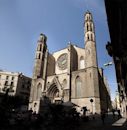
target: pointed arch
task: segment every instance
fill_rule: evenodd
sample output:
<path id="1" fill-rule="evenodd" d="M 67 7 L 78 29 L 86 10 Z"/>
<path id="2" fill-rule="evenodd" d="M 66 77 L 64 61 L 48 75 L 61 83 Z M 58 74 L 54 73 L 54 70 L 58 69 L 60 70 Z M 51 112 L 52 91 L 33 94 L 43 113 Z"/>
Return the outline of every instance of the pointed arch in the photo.
<path id="1" fill-rule="evenodd" d="M 59 97 L 60 96 L 60 92 L 59 89 L 58 89 L 56 84 L 54 82 L 47 91 L 47 95 L 53 103 L 54 98 Z"/>
<path id="2" fill-rule="evenodd" d="M 78 98 L 82 97 L 82 82 L 80 77 L 78 76 L 77 75 L 75 82 L 76 89 L 75 90 L 75 94 L 76 98 Z"/>
<path id="3" fill-rule="evenodd" d="M 42 91 L 42 84 L 40 82 L 37 86 L 37 91 L 36 98 L 38 101 L 41 97 Z"/>
<path id="4" fill-rule="evenodd" d="M 85 67 L 85 61 L 83 56 L 81 56 L 80 59 L 80 63 L 79 67 L 80 69 L 84 69 Z"/>

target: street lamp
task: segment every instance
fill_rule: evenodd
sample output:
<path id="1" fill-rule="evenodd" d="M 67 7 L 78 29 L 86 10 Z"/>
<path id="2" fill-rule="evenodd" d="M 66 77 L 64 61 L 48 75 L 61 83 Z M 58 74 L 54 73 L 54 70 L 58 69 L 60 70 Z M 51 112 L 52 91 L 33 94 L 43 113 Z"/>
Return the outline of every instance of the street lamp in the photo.
<path id="1" fill-rule="evenodd" d="M 93 99 L 90 99 L 92 111 L 92 115 L 93 113 Z"/>
<path id="2" fill-rule="evenodd" d="M 112 61 L 104 64 L 105 68 L 107 66 L 109 66 L 113 64 Z"/>

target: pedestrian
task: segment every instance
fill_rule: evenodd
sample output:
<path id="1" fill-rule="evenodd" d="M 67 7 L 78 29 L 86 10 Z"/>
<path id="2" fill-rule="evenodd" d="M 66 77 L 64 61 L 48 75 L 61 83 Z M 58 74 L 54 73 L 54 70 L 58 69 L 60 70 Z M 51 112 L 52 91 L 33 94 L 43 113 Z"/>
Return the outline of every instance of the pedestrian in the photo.
<path id="1" fill-rule="evenodd" d="M 115 111 L 116 110 L 112 109 L 113 117 L 114 119 L 115 115 Z"/>
<path id="2" fill-rule="evenodd" d="M 103 109 L 101 112 L 101 119 L 104 126 L 105 123 L 105 111 Z"/>
<path id="3" fill-rule="evenodd" d="M 120 110 L 119 109 L 117 110 L 118 114 L 118 119 L 121 118 Z"/>
<path id="4" fill-rule="evenodd" d="M 88 107 L 84 107 L 82 108 L 83 112 L 83 116 L 86 116 L 87 108 Z"/>

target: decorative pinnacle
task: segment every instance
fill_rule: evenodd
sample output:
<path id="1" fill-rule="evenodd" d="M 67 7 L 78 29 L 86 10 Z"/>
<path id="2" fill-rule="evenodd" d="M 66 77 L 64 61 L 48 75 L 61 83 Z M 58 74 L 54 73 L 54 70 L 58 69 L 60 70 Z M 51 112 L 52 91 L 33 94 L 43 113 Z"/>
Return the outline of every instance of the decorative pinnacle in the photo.
<path id="1" fill-rule="evenodd" d="M 88 9 L 84 15 L 86 21 L 90 21 L 91 20 L 92 22 L 93 17 L 92 19 L 92 14 Z"/>
<path id="2" fill-rule="evenodd" d="M 46 35 L 45 35 L 41 33 L 38 41 L 41 42 L 46 42 L 47 40 L 47 39 Z"/>

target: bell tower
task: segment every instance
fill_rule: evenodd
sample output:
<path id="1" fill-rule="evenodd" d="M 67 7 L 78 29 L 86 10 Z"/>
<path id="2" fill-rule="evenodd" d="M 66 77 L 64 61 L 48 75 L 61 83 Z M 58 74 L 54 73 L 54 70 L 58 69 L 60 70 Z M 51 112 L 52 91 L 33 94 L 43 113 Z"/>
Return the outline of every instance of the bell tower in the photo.
<path id="1" fill-rule="evenodd" d="M 93 67 L 91 66 L 97 67 L 97 59 L 96 48 L 95 33 L 95 29 L 92 15 L 88 10 L 85 15 L 84 31 L 84 36 L 85 46 L 87 63 L 87 67 Z"/>
<path id="2" fill-rule="evenodd" d="M 40 106 L 40 101 L 44 91 L 45 87 L 46 76 L 47 64 L 47 59 L 48 55 L 47 44 L 46 45 L 47 38 L 44 34 L 40 34 L 37 44 L 37 47 L 35 55 L 35 62 L 33 72 L 33 74 L 31 88 L 30 96 L 29 105 L 29 109 L 31 109 L 36 112 L 38 113 Z"/>
<path id="3" fill-rule="evenodd" d="M 47 43 L 46 45 L 47 38 L 44 34 L 40 34 L 40 36 L 38 40 L 38 43 L 36 51 L 35 62 L 33 74 L 33 79 L 40 78 L 44 78 L 45 77 L 43 73 L 44 73 L 44 68 L 45 70 L 44 66 L 44 62 L 46 61 L 44 61 L 47 49 Z"/>
<path id="4" fill-rule="evenodd" d="M 88 85 L 87 84 L 89 96 L 90 100 L 89 98 L 89 104 L 92 100 L 93 110 L 90 112 L 95 112 L 100 113 L 100 97 L 99 86 L 98 71 L 97 56 L 96 45 L 95 34 L 95 30 L 92 14 L 88 11 L 85 13 L 84 20 L 85 18 L 84 22 L 85 20 L 84 27 L 84 34 L 85 50 L 86 62 L 86 66 Z"/>

